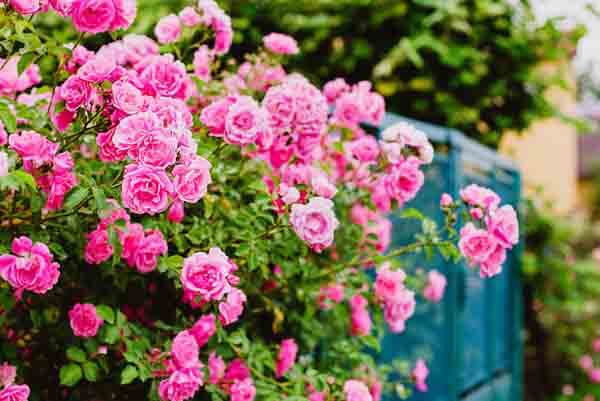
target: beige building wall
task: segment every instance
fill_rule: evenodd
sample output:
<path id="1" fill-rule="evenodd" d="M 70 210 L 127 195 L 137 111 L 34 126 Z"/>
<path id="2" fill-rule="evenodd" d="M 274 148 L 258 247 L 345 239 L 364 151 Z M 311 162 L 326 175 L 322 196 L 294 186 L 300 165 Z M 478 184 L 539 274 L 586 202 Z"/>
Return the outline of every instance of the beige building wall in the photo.
<path id="1" fill-rule="evenodd" d="M 525 193 L 538 193 L 539 187 L 543 188 L 542 196 L 543 200 L 551 201 L 556 213 L 565 214 L 571 212 L 576 208 L 578 200 L 577 185 L 577 132 L 573 126 L 564 122 L 557 118 L 551 118 L 533 124 L 528 131 L 520 135 L 512 134 L 505 135 L 500 146 L 500 152 L 512 158 L 521 168 Z M 547 95 L 550 101 L 566 114 L 573 114 L 576 106 L 576 89 L 574 75 L 572 70 L 563 66 L 568 76 L 566 77 L 571 87 L 567 90 L 556 88 L 549 90 Z M 558 71 L 558 65 L 547 64 L 542 67 L 545 72 L 552 73 Z"/>

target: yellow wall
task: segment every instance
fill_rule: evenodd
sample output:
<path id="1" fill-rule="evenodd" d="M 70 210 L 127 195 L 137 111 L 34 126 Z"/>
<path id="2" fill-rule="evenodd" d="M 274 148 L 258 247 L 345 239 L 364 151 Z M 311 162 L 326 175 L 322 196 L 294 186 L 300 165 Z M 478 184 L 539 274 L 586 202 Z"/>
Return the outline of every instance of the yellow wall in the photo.
<path id="1" fill-rule="evenodd" d="M 552 202 L 556 212 L 563 214 L 571 212 L 576 208 L 578 200 L 577 187 L 577 133 L 574 127 L 561 121 L 557 117 L 534 123 L 528 131 L 520 135 L 512 134 L 505 135 L 500 146 L 500 151 L 514 160 L 520 166 L 523 176 L 525 193 L 535 191 L 542 186 L 544 199 Z M 576 91 L 573 70 L 563 67 L 567 71 L 566 75 L 571 87 L 567 90 L 555 88 L 548 91 L 548 99 L 564 113 L 573 114 L 576 106 Z M 558 65 L 547 64 L 542 67 L 544 72 L 551 73 L 558 71 Z"/>

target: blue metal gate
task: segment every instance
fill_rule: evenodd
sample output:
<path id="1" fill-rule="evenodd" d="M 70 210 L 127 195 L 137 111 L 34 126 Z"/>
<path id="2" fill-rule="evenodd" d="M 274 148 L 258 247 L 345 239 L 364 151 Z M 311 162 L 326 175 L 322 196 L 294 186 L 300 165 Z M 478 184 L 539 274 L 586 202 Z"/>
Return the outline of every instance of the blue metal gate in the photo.
<path id="1" fill-rule="evenodd" d="M 435 268 L 446 275 L 448 284 L 444 298 L 439 304 L 420 302 L 413 317 L 408 321 L 406 331 L 398 335 L 387 333 L 382 341 L 382 362 L 390 362 L 399 357 L 414 359 L 423 356 L 429 361 L 430 375 L 428 379 L 429 391 L 425 393 L 415 393 L 410 399 L 416 401 L 517 401 L 522 399 L 521 291 L 520 276 L 520 248 L 516 247 L 508 256 L 502 274 L 490 279 L 482 279 L 465 265 L 446 262 L 440 256 L 428 261 L 418 256 L 405 262 L 406 269 Z M 455 130 L 423 123 L 388 113 L 378 131 L 401 121 L 409 122 L 426 133 L 436 148 L 435 161 L 426 169 L 426 183 L 418 197 L 406 206 L 414 207 L 443 224 L 443 215 L 439 208 L 440 195 L 446 192 L 457 198 L 459 189 L 471 183 L 475 183 L 494 189 L 502 198 L 504 203 L 512 204 L 516 208 L 520 198 L 521 181 L 519 172 L 511 162 L 492 151 L 470 140 Z M 392 217 L 393 229 L 391 249 L 414 241 L 413 235 L 420 230 L 420 224 Z M 388 401 L 399 399 L 394 395 Z"/>

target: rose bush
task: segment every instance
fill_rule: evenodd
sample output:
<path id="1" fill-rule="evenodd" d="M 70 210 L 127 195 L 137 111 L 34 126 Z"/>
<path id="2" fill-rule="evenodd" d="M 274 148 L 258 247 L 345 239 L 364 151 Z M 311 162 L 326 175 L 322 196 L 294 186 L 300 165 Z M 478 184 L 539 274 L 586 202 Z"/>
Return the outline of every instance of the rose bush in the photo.
<path id="1" fill-rule="evenodd" d="M 234 37 L 230 19 L 214 0 L 202 0 L 162 19 L 155 28 L 156 39 L 122 31 L 134 20 L 136 5 L 132 0 L 87 0 L 38 2 L 21 0 L 0 5 L 6 24 L 1 31 L 3 58 L 0 73 L 15 79 L 0 80 L 0 269 L 1 383 L 0 400 L 23 401 L 28 399 L 161 400 L 179 401 L 208 396 L 214 400 L 377 400 L 390 386 L 386 379 L 391 367 L 377 366 L 372 354 L 385 327 L 401 333 L 414 311 L 418 290 L 431 302 L 439 302 L 447 281 L 434 270 L 424 283 L 406 278 L 400 255 L 437 249 L 447 258 L 465 258 L 484 278 L 500 273 L 506 252 L 518 242 L 518 217 L 493 191 L 476 186 L 467 187 L 456 201 L 445 193 L 440 204 L 446 215 L 445 228 L 428 221 L 414 243 L 388 251 L 392 227 L 385 215 L 411 201 L 425 183 L 423 168 L 433 160 L 434 149 L 424 133 L 407 124 L 391 127 L 378 140 L 364 133 L 361 123 L 380 124 L 385 112 L 384 100 L 367 81 L 351 84 L 339 79 L 319 89 L 300 74 L 288 73 L 281 64 L 284 56 L 299 52 L 295 40 L 278 32 L 265 37 L 263 47 L 240 64 L 226 55 Z M 36 27 L 37 14 L 47 12 L 71 19 L 73 27 L 63 35 Z M 420 358 L 411 372 L 400 372 L 421 391 L 427 391 L 428 366 Z M 370 282 L 367 269 L 377 269 L 375 283 Z M 414 211 L 403 216 L 426 219 Z M 462 214 L 463 228 L 453 228 Z"/>

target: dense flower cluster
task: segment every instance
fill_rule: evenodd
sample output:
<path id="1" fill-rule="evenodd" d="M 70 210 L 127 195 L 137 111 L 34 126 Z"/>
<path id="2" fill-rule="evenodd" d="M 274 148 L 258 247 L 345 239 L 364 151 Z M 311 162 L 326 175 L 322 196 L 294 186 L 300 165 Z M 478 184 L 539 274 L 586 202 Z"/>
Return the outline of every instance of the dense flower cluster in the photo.
<path id="1" fill-rule="evenodd" d="M 0 68 L 0 92 L 10 107 L 0 109 L 0 224 L 11 238 L 0 237 L 0 277 L 9 284 L 20 306 L 6 302 L 6 336 L 24 358 L 38 358 L 25 343 L 49 325 L 65 339 L 73 338 L 58 377 L 63 386 L 112 380 L 111 369 L 121 369 L 120 383 L 149 382 L 153 399 L 185 401 L 205 390 L 218 400 L 251 401 L 264 395 L 293 391 L 313 401 L 380 401 L 386 370 L 335 352 L 348 346 L 360 353 L 373 337 L 374 326 L 385 320 L 391 332 L 400 333 L 415 310 L 418 295 L 434 303 L 442 299 L 447 279 L 435 269 L 411 282 L 390 250 L 392 226 L 387 214 L 413 200 L 425 182 L 424 168 L 434 159 L 434 149 L 424 133 L 406 122 L 386 128 L 378 138 L 366 133 L 364 125 L 380 126 L 385 113 L 385 102 L 368 81 L 351 84 L 338 77 L 320 89 L 298 74 L 288 74 L 278 61 L 301 50 L 294 39 L 278 32 L 267 35 L 259 52 L 240 64 L 224 59 L 234 40 L 231 20 L 214 0 L 201 0 L 159 20 L 154 29 L 155 38 L 129 33 L 107 43 L 108 35 L 87 49 L 84 35 L 61 51 L 58 65 L 52 71 L 51 92 L 42 90 L 41 64 L 30 63 L 18 73 L 22 55 L 12 55 Z M 500 197 L 486 189 L 471 185 L 460 194 L 472 220 L 461 229 L 459 249 L 471 265 L 479 265 L 482 278 L 499 273 L 506 254 L 518 241 L 518 223 L 512 206 L 500 206 Z M 26 17 L 52 9 L 71 20 L 77 32 L 92 34 L 128 28 L 137 13 L 135 0 L 8 0 L 4 5 Z M 27 401 L 30 387 L 15 384 L 15 367 L 0 366 L 0 401 Z M 336 343 L 333 361 L 321 365 L 314 361 L 315 344 L 329 331 L 329 340 Z M 417 389 L 425 392 L 428 367 L 419 359 L 411 375 Z M 405 251 L 451 243 L 430 232 Z M 461 205 L 445 194 L 440 205 L 451 216 Z M 39 391 L 30 383 L 37 399 L 54 399 L 47 388 Z M 52 292 L 40 314 L 36 296 Z M 122 397 L 140 400 L 140 385 Z M 363 270 L 378 266 L 374 284 Z"/>

